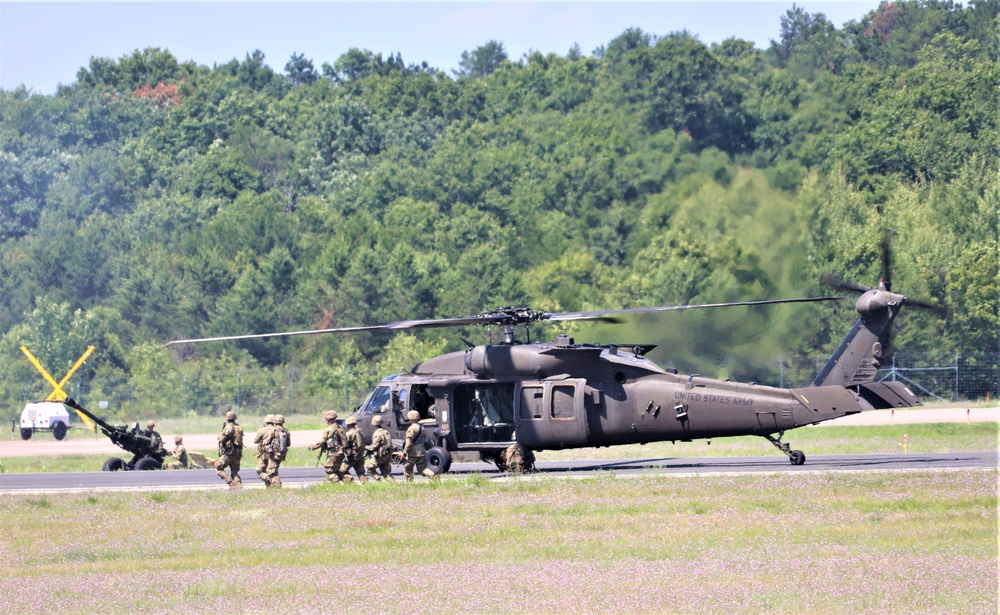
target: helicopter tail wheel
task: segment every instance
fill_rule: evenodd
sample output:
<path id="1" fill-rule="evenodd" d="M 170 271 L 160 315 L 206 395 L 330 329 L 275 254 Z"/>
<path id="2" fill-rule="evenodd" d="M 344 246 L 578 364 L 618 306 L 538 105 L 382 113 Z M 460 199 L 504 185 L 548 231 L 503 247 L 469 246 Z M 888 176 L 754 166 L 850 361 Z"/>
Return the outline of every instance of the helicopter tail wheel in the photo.
<path id="1" fill-rule="evenodd" d="M 785 432 L 779 432 L 777 439 L 773 435 L 766 434 L 762 436 L 770 442 L 784 454 L 789 457 L 790 463 L 793 465 L 803 465 L 806 458 L 804 453 L 799 450 L 791 450 L 789 444 L 781 441 L 781 440 Z"/>

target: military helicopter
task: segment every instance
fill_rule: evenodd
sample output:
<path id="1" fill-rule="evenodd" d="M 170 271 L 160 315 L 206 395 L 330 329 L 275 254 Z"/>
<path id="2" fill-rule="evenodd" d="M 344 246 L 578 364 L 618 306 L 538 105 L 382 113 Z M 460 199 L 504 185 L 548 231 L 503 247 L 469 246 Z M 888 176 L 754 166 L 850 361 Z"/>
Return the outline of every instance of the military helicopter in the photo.
<path id="1" fill-rule="evenodd" d="M 703 377 L 662 368 L 645 356 L 655 345 L 577 343 L 570 337 L 560 334 L 551 342 L 520 342 L 514 335 L 517 326 L 543 322 L 591 321 L 620 322 L 620 316 L 665 311 L 839 300 L 847 297 L 826 297 L 634 308 L 602 311 L 550 313 L 527 308 L 507 307 L 464 318 L 401 321 L 378 325 L 178 340 L 170 344 L 382 330 L 404 330 L 479 325 L 500 326 L 504 340 L 430 358 L 381 381 L 354 413 L 367 438 L 371 438 L 373 417 L 380 416 L 395 442 L 401 441 L 410 424 L 406 413 L 416 409 L 426 434 L 434 443 L 427 456 L 428 466 L 437 473 L 446 472 L 453 460 L 485 460 L 505 469 L 504 451 L 515 442 L 532 451 L 755 435 L 768 440 L 795 465 L 803 465 L 806 455 L 782 441 L 785 431 L 868 410 L 920 406 L 921 402 L 900 382 L 877 382 L 876 375 L 888 343 L 891 324 L 904 304 L 940 309 L 891 291 L 886 266 L 884 279 L 873 289 L 831 278 L 827 281 L 836 287 L 861 293 L 855 305 L 860 318 L 809 387 L 782 388 Z"/>

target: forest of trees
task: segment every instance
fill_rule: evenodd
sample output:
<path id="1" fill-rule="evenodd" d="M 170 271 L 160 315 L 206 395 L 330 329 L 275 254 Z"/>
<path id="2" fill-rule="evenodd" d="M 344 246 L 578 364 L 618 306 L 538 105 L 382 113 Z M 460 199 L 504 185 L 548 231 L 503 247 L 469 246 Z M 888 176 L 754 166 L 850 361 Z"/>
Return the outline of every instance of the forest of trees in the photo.
<path id="1" fill-rule="evenodd" d="M 933 362 L 978 361 L 994 370 L 981 387 L 997 394 L 1000 180 L 998 172 L 999 0 L 969 3 L 925 0 L 887 3 L 841 28 L 796 6 L 781 19 L 780 37 L 764 50 L 736 37 L 708 46 L 685 31 L 659 35 L 634 27 L 594 51 L 509 58 L 501 41 L 466 52 L 452 74 L 360 48 L 320 63 L 296 53 L 278 73 L 258 50 L 211 68 L 176 58 L 167 50 L 148 47 L 117 59 L 95 58 L 53 96 L 0 89 L 0 402 L 9 416 L 49 390 L 18 349 L 24 343 L 58 378 L 91 343 L 98 347 L 70 389 L 86 400 L 111 400 L 110 414 L 134 417 L 223 412 L 233 406 L 286 410 L 356 403 L 379 378 L 438 353 L 486 339 L 482 330 L 328 336 L 163 348 L 164 341 L 181 338 L 383 323 L 402 319 L 467 316 L 510 304 L 565 311 L 825 295 L 822 276 L 832 273 L 871 287 L 880 279 L 882 237 L 892 236 L 894 290 L 948 306 L 947 314 L 905 309 L 892 338 L 896 352 Z M 848 302 L 672 314 L 612 325 L 568 327 L 578 341 L 660 344 L 651 358 L 686 371 L 773 383 L 781 376 L 808 380 L 857 317 Z M 552 325 L 533 330 L 533 337 L 555 335 Z"/>

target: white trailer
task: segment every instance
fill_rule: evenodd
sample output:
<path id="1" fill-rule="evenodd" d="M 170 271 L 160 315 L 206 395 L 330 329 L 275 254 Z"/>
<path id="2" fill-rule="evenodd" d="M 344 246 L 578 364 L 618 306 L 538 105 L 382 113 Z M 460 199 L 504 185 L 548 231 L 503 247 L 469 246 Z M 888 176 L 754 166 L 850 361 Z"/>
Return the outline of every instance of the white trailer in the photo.
<path id="1" fill-rule="evenodd" d="M 64 439 L 70 426 L 69 414 L 66 408 L 61 402 L 53 401 L 27 403 L 21 414 L 20 421 L 20 435 L 23 440 L 29 440 L 34 432 L 52 432 L 56 440 Z"/>

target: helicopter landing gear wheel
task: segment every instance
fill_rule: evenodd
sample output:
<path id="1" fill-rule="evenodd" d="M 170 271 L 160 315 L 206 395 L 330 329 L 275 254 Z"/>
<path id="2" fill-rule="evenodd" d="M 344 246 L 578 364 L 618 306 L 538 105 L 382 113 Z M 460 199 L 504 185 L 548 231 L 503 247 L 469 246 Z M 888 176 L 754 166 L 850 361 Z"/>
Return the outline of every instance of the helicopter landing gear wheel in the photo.
<path id="1" fill-rule="evenodd" d="M 450 453 L 446 449 L 439 447 L 434 447 L 427 451 L 425 459 L 428 467 L 435 475 L 439 475 L 445 473 L 449 470 L 452 461 Z"/>
<path id="2" fill-rule="evenodd" d="M 803 465 L 806 458 L 805 454 L 800 450 L 791 450 L 788 443 L 781 442 L 784 433 L 783 431 L 779 433 L 777 438 L 768 434 L 761 436 L 769 441 L 784 454 L 788 457 L 792 465 Z"/>

